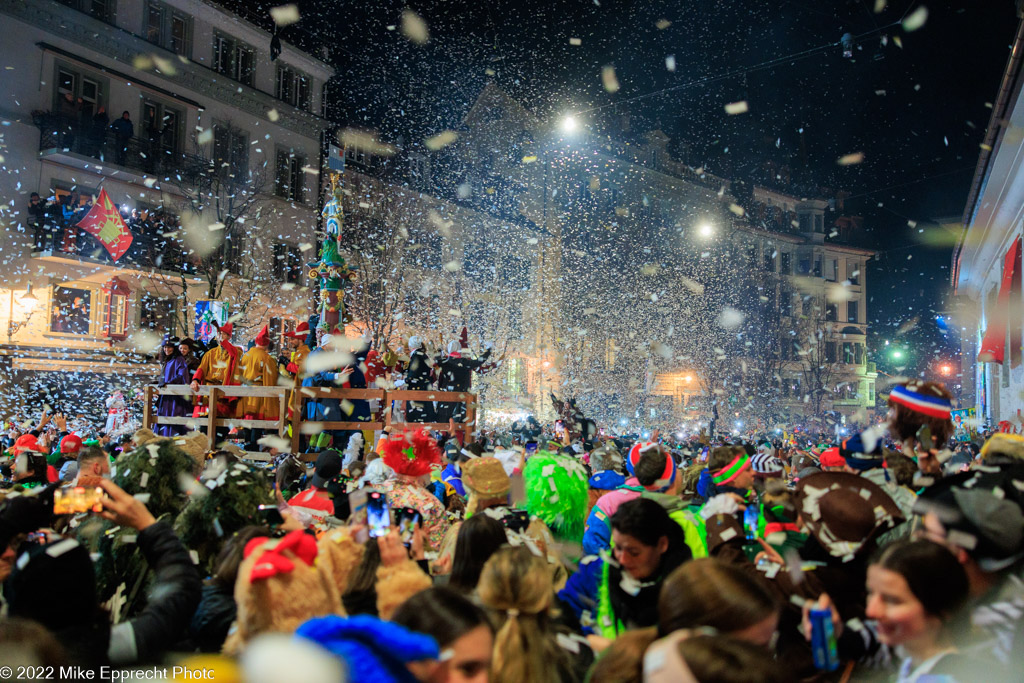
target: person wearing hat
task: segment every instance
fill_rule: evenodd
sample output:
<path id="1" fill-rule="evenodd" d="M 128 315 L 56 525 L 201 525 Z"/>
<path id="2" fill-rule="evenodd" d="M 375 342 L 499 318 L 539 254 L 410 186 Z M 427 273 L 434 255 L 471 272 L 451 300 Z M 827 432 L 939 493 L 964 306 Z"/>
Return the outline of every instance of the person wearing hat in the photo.
<path id="1" fill-rule="evenodd" d="M 190 372 L 186 359 L 181 354 L 178 348 L 184 344 L 177 338 L 169 335 L 165 335 L 158 358 L 163 364 L 163 370 L 161 382 L 158 386 L 163 387 L 170 385 L 188 385 L 194 371 Z M 191 403 L 186 396 L 160 395 L 157 404 L 157 417 L 185 417 L 191 409 Z M 183 425 L 167 425 L 157 424 L 156 433 L 163 436 L 177 436 L 187 432 L 188 428 Z"/>
<path id="2" fill-rule="evenodd" d="M 921 520 L 919 534 L 950 549 L 966 573 L 970 598 L 967 607 L 973 629 L 970 635 L 972 651 L 993 657 L 1004 664 L 1024 664 L 1024 656 L 1015 650 L 1014 641 L 1024 625 L 1024 583 L 1021 579 L 1021 569 L 1024 564 L 1024 513 L 1020 507 L 1021 491 L 1018 487 L 1024 482 L 1024 468 L 1018 466 L 1014 472 L 971 472 L 946 478 L 936 485 L 925 489 L 915 504 L 914 512 Z"/>
<path id="3" fill-rule="evenodd" d="M 11 477 L 14 483 L 24 488 L 32 488 L 52 482 L 57 480 L 57 472 L 47 464 L 43 446 L 33 434 L 25 434 L 18 438 L 14 445 L 8 451 L 15 456 Z"/>
<path id="4" fill-rule="evenodd" d="M 592 507 L 586 519 L 582 543 L 584 554 L 595 555 L 610 547 L 611 533 L 609 521 L 619 506 L 628 501 L 639 497 L 645 488 L 636 480 L 635 467 L 643 453 L 660 447 L 655 441 L 638 442 L 632 446 L 628 452 L 625 464 L 628 476 L 623 485 L 599 497 Z"/>
<path id="5" fill-rule="evenodd" d="M 211 349 L 204 354 L 199 367 L 192 376 L 191 388 L 193 392 L 198 392 L 200 384 L 209 385 L 235 386 L 239 384 L 239 362 L 242 351 L 231 343 L 233 327 L 231 322 L 218 326 L 218 335 L 219 345 Z M 224 397 L 219 400 L 216 409 L 218 417 L 234 417 L 234 405 L 237 401 L 237 397 Z M 208 409 L 201 400 L 197 404 L 194 416 L 205 415 Z M 218 442 L 227 436 L 227 428 L 218 428 L 217 433 Z"/>
<path id="6" fill-rule="evenodd" d="M 294 331 L 284 333 L 289 354 L 279 356 L 278 363 L 281 374 L 293 378 L 302 375 L 306 358 L 310 352 L 310 348 L 306 345 L 305 340 L 309 335 L 309 324 L 305 322 L 300 322 Z"/>
<path id="7" fill-rule="evenodd" d="M 395 477 L 386 481 L 383 488 L 393 509 L 404 507 L 413 508 L 421 514 L 426 550 L 439 550 L 449 523 L 443 504 L 427 488 L 432 470 L 440 467 L 442 457 L 440 449 L 432 436 L 424 429 L 414 432 L 408 432 L 390 436 L 384 443 L 383 462 L 394 471 Z"/>
<path id="8" fill-rule="evenodd" d="M 428 354 L 423 341 L 419 336 L 412 336 L 409 341 L 410 358 L 405 375 L 405 382 L 409 390 L 427 391 L 431 389 L 433 369 L 436 361 Z M 430 401 L 409 401 L 407 405 L 406 420 L 411 423 L 420 422 L 436 422 L 434 403 Z"/>
<path id="9" fill-rule="evenodd" d="M 83 445 L 82 439 L 76 434 L 68 434 L 61 439 L 59 446 L 60 457 L 54 466 L 58 473 L 59 480 L 64 483 L 71 483 L 75 478 L 78 471 L 78 457 Z"/>
<path id="10" fill-rule="evenodd" d="M 191 376 L 199 367 L 201 360 L 197 353 L 199 349 L 194 339 L 184 337 L 179 340 L 178 346 L 178 350 L 190 372 Z"/>
<path id="11" fill-rule="evenodd" d="M 624 467 L 622 457 L 611 440 L 601 446 L 592 450 L 589 456 L 589 463 L 592 474 L 588 480 L 588 494 L 590 501 L 587 512 L 588 517 L 597 501 L 605 494 L 625 485 L 626 479 L 622 471 Z"/>
<path id="12" fill-rule="evenodd" d="M 296 508 L 312 516 L 316 521 L 323 521 L 326 517 L 335 515 L 335 504 L 332 494 L 328 489 L 328 485 L 342 473 L 342 457 L 336 450 L 325 450 L 318 455 L 315 465 L 314 474 L 311 479 L 309 488 L 292 497 L 288 502 L 289 506 Z"/>
<path id="13" fill-rule="evenodd" d="M 847 471 L 846 459 L 841 455 L 839 447 L 833 446 L 822 452 L 819 457 L 819 462 L 822 470 L 828 472 L 843 471 Z"/>
<path id="14" fill-rule="evenodd" d="M 484 353 L 476 358 L 469 358 L 463 357 L 463 351 L 468 346 L 461 346 L 459 341 L 453 340 L 448 344 L 446 356 L 436 365 L 437 377 L 437 387 L 439 391 L 454 392 L 467 392 L 471 389 L 473 372 L 479 372 L 481 367 L 486 364 L 492 353 L 493 345 L 489 342 L 484 343 Z M 438 402 L 436 421 L 441 422 L 447 422 L 450 418 L 457 422 L 464 422 L 466 416 L 465 403 L 453 402 Z"/>
<path id="15" fill-rule="evenodd" d="M 463 484 L 461 466 L 472 458 L 477 458 L 481 455 L 473 451 L 474 444 L 469 444 L 464 448 L 459 446 L 457 439 L 450 438 L 445 443 L 444 449 L 448 464 L 441 473 L 441 480 L 445 485 L 450 486 L 457 495 L 466 497 L 466 491 Z"/>
<path id="16" fill-rule="evenodd" d="M 264 325 L 255 337 L 254 346 L 242 355 L 239 365 L 241 384 L 259 387 L 276 387 L 279 373 L 278 364 L 269 352 L 270 342 L 268 326 Z M 239 418 L 247 420 L 277 420 L 279 416 L 279 400 L 274 395 L 265 397 L 242 397 L 237 401 L 236 414 Z M 251 427 L 248 432 L 247 450 L 254 451 L 259 449 L 257 441 L 267 430 Z"/>
<path id="17" fill-rule="evenodd" d="M 775 454 L 774 449 L 759 447 L 757 451 L 751 458 L 751 466 L 753 473 L 753 488 L 759 494 L 764 491 L 766 479 L 775 478 L 783 478 L 785 475 L 785 467 L 783 463 Z"/>

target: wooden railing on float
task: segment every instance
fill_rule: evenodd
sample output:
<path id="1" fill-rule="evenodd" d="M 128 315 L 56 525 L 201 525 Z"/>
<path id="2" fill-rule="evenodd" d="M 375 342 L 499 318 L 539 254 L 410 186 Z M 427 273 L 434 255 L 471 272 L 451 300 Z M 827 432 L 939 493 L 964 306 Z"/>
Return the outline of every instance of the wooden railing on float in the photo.
<path id="1" fill-rule="evenodd" d="M 302 436 L 310 436 L 325 431 L 358 430 L 397 430 L 426 428 L 433 431 L 450 432 L 450 423 L 409 423 L 392 421 L 392 403 L 398 401 L 465 403 L 466 407 L 465 421 L 453 423 L 455 431 L 463 431 L 465 443 L 469 443 L 475 430 L 477 395 L 466 392 L 425 391 L 310 387 L 273 387 L 202 385 L 196 393 L 187 385 L 158 386 L 145 386 L 143 424 L 150 429 L 164 425 L 184 426 L 192 430 L 205 432 L 211 444 L 215 443 L 217 428 L 262 429 L 289 439 L 292 453 L 298 453 L 304 461 L 316 460 L 317 453 L 299 454 Z M 215 408 L 208 408 L 207 415 L 175 417 L 157 416 L 156 401 L 161 396 L 204 397 L 208 406 L 216 406 L 218 400 L 227 397 L 278 398 L 279 418 L 272 420 L 255 420 L 218 416 Z M 305 401 L 322 399 L 379 401 L 378 408 L 369 421 L 318 421 L 305 419 Z M 266 461 L 270 457 L 265 453 L 248 451 L 248 459 Z M 293 407 L 292 416 L 288 416 L 289 404 Z"/>

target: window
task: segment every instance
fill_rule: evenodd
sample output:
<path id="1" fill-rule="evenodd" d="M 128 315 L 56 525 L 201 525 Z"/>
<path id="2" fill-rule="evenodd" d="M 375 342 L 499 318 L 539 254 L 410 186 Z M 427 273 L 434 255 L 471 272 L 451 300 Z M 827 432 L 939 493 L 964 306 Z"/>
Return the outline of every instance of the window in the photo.
<path id="1" fill-rule="evenodd" d="M 847 301 L 847 320 L 850 322 L 858 322 L 858 301 Z"/>
<path id="2" fill-rule="evenodd" d="M 91 117 L 100 105 L 105 105 L 106 79 L 101 80 L 88 72 L 82 72 L 74 68 L 62 64 L 57 66 L 57 89 L 55 93 L 55 100 L 54 111 L 60 111 L 60 101 L 66 93 L 70 93 L 75 99 L 81 99 L 81 117 Z"/>
<path id="3" fill-rule="evenodd" d="M 814 222 L 814 232 L 819 233 L 824 233 L 824 228 L 823 215 L 817 214 L 813 216 Z"/>
<path id="4" fill-rule="evenodd" d="M 802 316 L 811 316 L 813 308 L 813 297 L 809 296 L 805 296 L 802 301 Z"/>
<path id="5" fill-rule="evenodd" d="M 832 303 L 827 303 L 825 311 L 825 319 L 832 322 L 837 321 L 837 306 Z"/>
<path id="6" fill-rule="evenodd" d="M 749 246 L 747 249 L 747 260 L 748 266 L 752 267 L 755 263 L 757 258 L 757 254 L 758 250 L 756 246 Z"/>
<path id="7" fill-rule="evenodd" d="M 799 230 L 802 232 L 809 233 L 813 231 L 813 218 L 811 214 L 800 214 L 798 218 L 799 226 Z"/>
<path id="8" fill-rule="evenodd" d="M 109 23 L 113 23 L 115 19 L 116 4 L 116 0 L 58 0 L 63 4 L 79 11 L 84 12 L 102 21 Z"/>
<path id="9" fill-rule="evenodd" d="M 782 252 L 780 255 L 780 273 L 786 275 L 792 274 L 791 254 L 787 252 Z"/>
<path id="10" fill-rule="evenodd" d="M 92 290 L 58 286 L 53 289 L 51 301 L 51 308 L 50 331 L 59 334 L 89 334 L 90 330 L 92 301 L 94 294 Z"/>
<path id="11" fill-rule="evenodd" d="M 855 363 L 859 365 L 864 364 L 865 360 L 865 348 L 864 344 L 856 343 L 855 346 Z"/>
<path id="12" fill-rule="evenodd" d="M 173 331 L 175 324 L 174 318 L 176 299 L 172 297 L 161 297 L 144 290 L 140 293 L 139 304 L 139 327 L 143 329 L 149 329 L 168 333 Z"/>
<path id="13" fill-rule="evenodd" d="M 180 55 L 188 56 L 191 51 L 191 17 L 176 10 L 166 5 L 160 0 L 151 0 L 146 4 L 145 13 L 144 34 L 147 41 L 159 45 Z"/>
<path id="14" fill-rule="evenodd" d="M 278 65 L 277 72 L 276 97 L 298 108 L 309 111 L 311 107 L 311 79 L 305 75 L 289 67 Z"/>
<path id="15" fill-rule="evenodd" d="M 838 261 L 835 259 L 827 259 L 825 262 L 825 272 L 824 276 L 827 281 L 833 282 L 837 281 L 838 275 Z"/>
<path id="16" fill-rule="evenodd" d="M 344 156 L 347 163 L 352 162 L 365 167 L 369 161 L 369 156 L 366 151 L 359 147 L 353 145 L 344 147 Z"/>
<path id="17" fill-rule="evenodd" d="M 815 257 L 814 262 L 814 266 L 813 273 L 814 277 L 822 277 L 822 261 L 820 257 Z"/>
<path id="18" fill-rule="evenodd" d="M 811 268 L 811 262 L 809 258 L 803 258 L 799 260 L 798 273 L 801 275 L 809 275 Z"/>
<path id="19" fill-rule="evenodd" d="M 792 292 L 786 287 L 781 287 L 779 294 L 779 311 L 781 316 L 792 316 L 793 312 L 792 299 Z"/>
<path id="20" fill-rule="evenodd" d="M 176 153 L 180 151 L 180 142 L 184 115 L 181 111 L 165 105 L 157 101 L 144 99 L 142 104 L 141 125 L 135 130 L 138 136 L 149 141 L 154 153 Z"/>
<path id="21" fill-rule="evenodd" d="M 255 67 L 255 52 L 249 47 L 233 38 L 217 33 L 214 38 L 214 70 L 244 84 L 252 86 Z"/>
<path id="22" fill-rule="evenodd" d="M 854 260 L 847 260 L 847 279 L 851 285 L 858 285 L 860 276 L 860 266 L 858 261 Z"/>
<path id="23" fill-rule="evenodd" d="M 837 347 L 836 342 L 832 341 L 825 342 L 825 362 L 836 362 L 837 354 Z"/>
<path id="24" fill-rule="evenodd" d="M 248 171 L 248 155 L 249 151 L 248 136 L 246 132 L 227 124 L 214 124 L 214 159 L 218 173 L 228 175 L 240 181 L 245 179 Z"/>
<path id="25" fill-rule="evenodd" d="M 273 246 L 273 273 L 276 280 L 283 283 L 300 284 L 303 272 L 302 254 L 298 246 L 278 243 Z"/>
<path id="26" fill-rule="evenodd" d="M 416 153 L 409 154 L 410 179 L 415 186 L 422 187 L 430 186 L 430 167 L 429 160 L 424 154 Z"/>
<path id="27" fill-rule="evenodd" d="M 774 253 L 766 248 L 765 252 L 763 257 L 764 269 L 769 272 L 775 272 L 775 262 Z"/>
<path id="28" fill-rule="evenodd" d="M 843 353 L 843 363 L 848 364 L 853 364 L 855 356 L 854 345 L 852 342 L 844 342 L 842 347 Z"/>
<path id="29" fill-rule="evenodd" d="M 868 382 L 868 396 L 869 402 L 874 403 L 875 399 L 875 386 L 874 382 Z"/>
<path id="30" fill-rule="evenodd" d="M 285 150 L 278 150 L 277 157 L 275 188 L 275 195 L 291 201 L 302 202 L 304 198 L 304 177 L 305 157 Z"/>

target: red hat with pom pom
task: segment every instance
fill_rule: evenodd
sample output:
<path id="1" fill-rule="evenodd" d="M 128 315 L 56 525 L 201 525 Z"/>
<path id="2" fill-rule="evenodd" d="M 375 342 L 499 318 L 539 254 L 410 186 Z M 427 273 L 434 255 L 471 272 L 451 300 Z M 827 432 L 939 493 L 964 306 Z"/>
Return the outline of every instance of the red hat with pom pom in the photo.
<path id="1" fill-rule="evenodd" d="M 429 474 L 434 467 L 439 467 L 441 463 L 442 453 L 435 440 L 426 429 L 415 432 L 409 432 L 389 438 L 384 442 L 384 463 L 393 470 L 396 474 L 417 477 Z"/>

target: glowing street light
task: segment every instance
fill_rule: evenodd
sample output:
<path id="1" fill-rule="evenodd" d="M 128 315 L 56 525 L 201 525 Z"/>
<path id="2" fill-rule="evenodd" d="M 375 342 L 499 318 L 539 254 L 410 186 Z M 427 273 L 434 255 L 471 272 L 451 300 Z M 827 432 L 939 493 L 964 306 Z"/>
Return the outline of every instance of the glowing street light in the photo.
<path id="1" fill-rule="evenodd" d="M 891 357 L 896 360 L 898 360 L 902 358 L 903 357 L 903 353 L 900 349 L 896 349 L 891 352 Z"/>
<path id="2" fill-rule="evenodd" d="M 713 226 L 708 223 L 703 223 L 699 228 L 699 232 L 700 236 L 707 238 L 712 236 L 714 232 Z"/>
<path id="3" fill-rule="evenodd" d="M 951 371 L 951 366 L 947 365 L 949 364 L 945 364 L 940 367 L 940 370 L 941 374 L 945 375 L 949 375 Z"/>
<path id="4" fill-rule="evenodd" d="M 577 120 L 572 115 L 568 115 L 563 118 L 561 125 L 563 132 L 567 133 L 571 133 L 575 132 L 578 126 Z"/>

